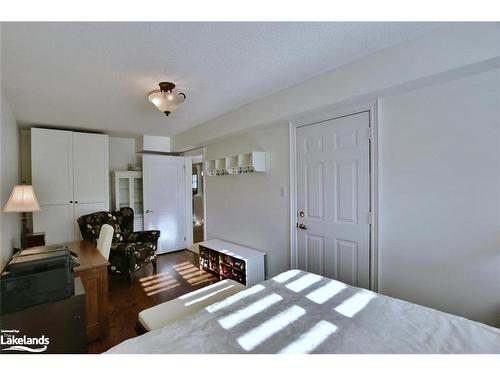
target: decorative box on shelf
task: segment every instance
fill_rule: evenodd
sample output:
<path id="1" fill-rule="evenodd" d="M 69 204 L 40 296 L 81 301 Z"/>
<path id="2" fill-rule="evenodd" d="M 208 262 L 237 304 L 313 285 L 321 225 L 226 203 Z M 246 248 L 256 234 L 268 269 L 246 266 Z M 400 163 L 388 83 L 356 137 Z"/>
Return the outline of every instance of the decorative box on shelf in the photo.
<path id="1" fill-rule="evenodd" d="M 205 164 L 205 174 L 208 176 L 217 176 L 237 174 L 245 173 L 262 172 L 266 172 L 266 153 L 263 151 L 252 151 L 248 153 L 230 156 L 224 158 L 211 160 L 207 160 Z"/>
<path id="2" fill-rule="evenodd" d="M 200 263 L 200 267 L 216 276 L 221 280 L 228 278 L 236 281 L 247 286 L 252 286 L 265 280 L 264 271 L 264 259 L 265 253 L 257 250 L 216 239 L 210 240 L 198 243 Z"/>

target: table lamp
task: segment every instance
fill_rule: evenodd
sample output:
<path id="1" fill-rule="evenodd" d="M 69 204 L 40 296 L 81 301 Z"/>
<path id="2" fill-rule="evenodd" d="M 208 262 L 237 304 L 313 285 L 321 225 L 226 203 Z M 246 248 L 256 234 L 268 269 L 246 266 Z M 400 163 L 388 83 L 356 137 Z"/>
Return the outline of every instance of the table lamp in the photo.
<path id="1" fill-rule="evenodd" d="M 20 184 L 22 185 L 15 185 L 12 191 L 11 195 L 6 204 L 3 211 L 6 212 L 18 212 L 22 213 L 21 218 L 22 225 L 21 242 L 21 248 L 24 249 L 26 245 L 26 233 L 28 232 L 27 223 L 28 219 L 27 212 L 40 211 L 40 207 L 34 192 L 32 185 Z"/>

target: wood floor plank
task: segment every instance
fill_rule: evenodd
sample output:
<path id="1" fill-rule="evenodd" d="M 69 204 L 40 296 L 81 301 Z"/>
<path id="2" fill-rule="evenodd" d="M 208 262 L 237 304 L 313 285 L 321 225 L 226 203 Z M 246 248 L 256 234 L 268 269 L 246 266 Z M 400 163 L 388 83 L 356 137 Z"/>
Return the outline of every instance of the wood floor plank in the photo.
<path id="1" fill-rule="evenodd" d="M 108 338 L 92 341 L 88 346 L 88 352 L 96 354 L 103 352 L 127 339 L 137 336 L 135 329 L 139 312 L 150 307 L 175 298 L 218 281 L 215 277 L 193 265 L 193 254 L 186 250 L 157 256 L 157 269 L 154 274 L 152 265 L 148 265 L 136 273 L 133 283 L 130 285 L 125 277 L 109 275 L 109 318 L 110 326 Z"/>

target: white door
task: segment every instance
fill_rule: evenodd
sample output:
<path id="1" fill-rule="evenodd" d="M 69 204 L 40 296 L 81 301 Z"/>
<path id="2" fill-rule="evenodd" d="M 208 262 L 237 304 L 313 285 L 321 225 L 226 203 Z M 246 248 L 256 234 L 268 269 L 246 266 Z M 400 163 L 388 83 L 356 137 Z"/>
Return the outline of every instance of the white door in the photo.
<path id="1" fill-rule="evenodd" d="M 40 205 L 40 211 L 33 213 L 33 227 L 35 232 L 45 232 L 46 234 L 45 240 L 47 245 L 58 244 L 58 243 L 74 241 L 76 232 L 73 207 L 73 204 L 67 203 L 68 204 L 46 205 Z"/>
<path id="2" fill-rule="evenodd" d="M 161 232 L 159 241 L 158 250 L 158 254 L 180 250 L 186 248 L 186 209 L 185 164 L 183 157 L 143 154 L 143 192 L 144 214 L 144 230 L 158 230 Z"/>
<path id="3" fill-rule="evenodd" d="M 369 219 L 370 201 L 369 154 L 369 111 L 355 114 L 298 128 L 296 140 L 297 182 L 297 246 L 298 268 L 342 281 L 355 286 L 369 288 L 370 270 L 370 228 Z"/>
<path id="4" fill-rule="evenodd" d="M 31 133 L 31 144 L 32 182 L 41 210 L 33 213 L 33 232 L 46 232 L 46 244 L 52 244 L 71 241 L 75 240 L 75 232 L 73 211 L 72 132 L 66 131 L 32 128 Z"/>
<path id="5" fill-rule="evenodd" d="M 108 139 L 107 135 L 80 133 L 73 133 L 73 173 L 74 199 L 77 204 L 100 203 L 105 205 L 105 210 L 108 210 L 109 190 Z"/>
<path id="6" fill-rule="evenodd" d="M 32 183 L 38 200 L 40 205 L 56 205 L 73 203 L 73 178 L 72 163 L 73 159 L 72 152 L 72 132 L 66 131 L 33 128 L 31 131 L 31 145 Z"/>

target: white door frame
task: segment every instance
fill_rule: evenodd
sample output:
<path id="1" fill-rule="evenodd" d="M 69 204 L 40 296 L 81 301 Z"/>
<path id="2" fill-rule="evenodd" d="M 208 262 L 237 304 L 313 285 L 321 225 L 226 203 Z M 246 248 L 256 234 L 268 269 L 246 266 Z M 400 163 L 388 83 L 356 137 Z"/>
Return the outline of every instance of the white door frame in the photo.
<path id="1" fill-rule="evenodd" d="M 290 196 L 290 245 L 291 251 L 290 255 L 291 263 L 291 268 L 297 268 L 297 232 L 296 228 L 297 222 L 297 186 L 296 175 L 297 171 L 296 156 L 296 136 L 297 128 L 305 126 L 319 123 L 365 111 L 369 112 L 370 125 L 369 123 L 371 136 L 369 141 L 370 149 L 370 165 L 369 169 L 370 177 L 370 209 L 372 213 L 372 224 L 370 230 L 370 289 L 374 291 L 378 291 L 378 133 L 377 110 L 378 104 L 376 100 L 355 105 L 338 107 L 331 107 L 318 110 L 299 117 L 289 122 L 289 136 Z"/>
<path id="2" fill-rule="evenodd" d="M 185 216 L 186 220 L 185 231 L 185 247 L 187 248 L 193 244 L 193 209 L 192 202 L 193 204 L 192 183 L 192 164 L 193 156 L 184 156 L 185 183 L 185 194 L 186 198 L 185 201 L 185 208 L 186 212 Z"/>

